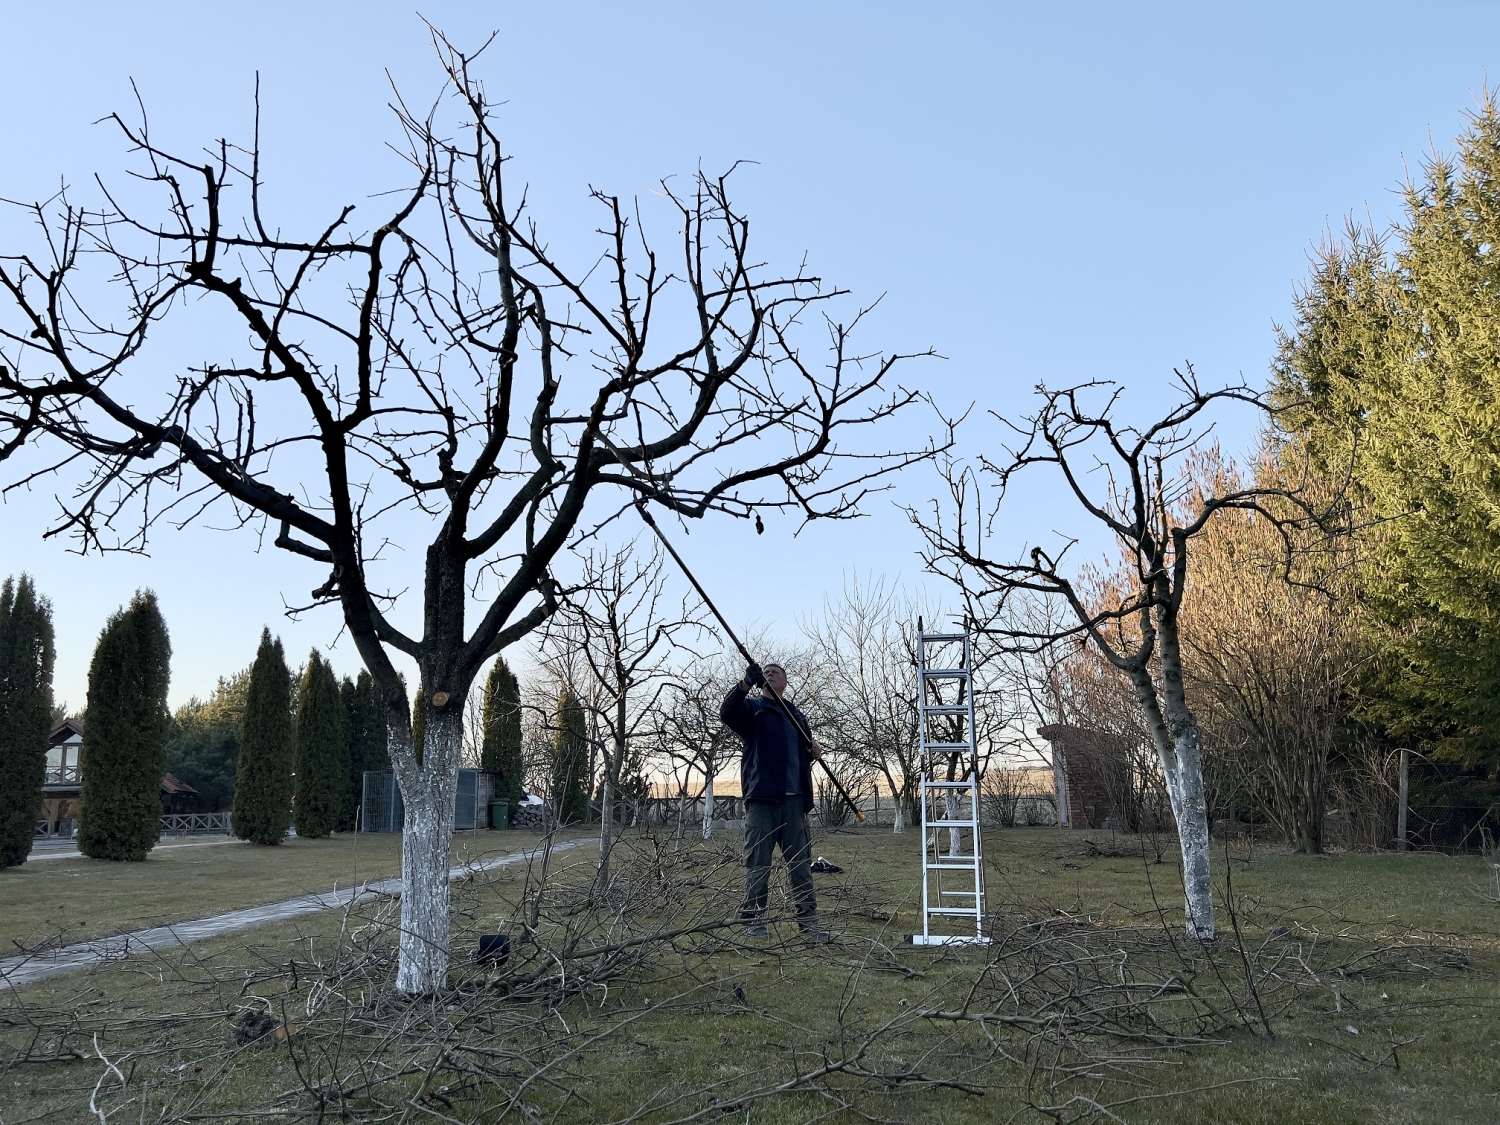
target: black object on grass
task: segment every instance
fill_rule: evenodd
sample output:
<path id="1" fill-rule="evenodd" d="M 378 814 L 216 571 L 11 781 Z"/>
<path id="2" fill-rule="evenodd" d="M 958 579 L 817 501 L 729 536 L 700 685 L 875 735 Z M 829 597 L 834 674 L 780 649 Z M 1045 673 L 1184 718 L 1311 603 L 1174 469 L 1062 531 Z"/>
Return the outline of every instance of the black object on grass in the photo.
<path id="1" fill-rule="evenodd" d="M 824 857 L 819 856 L 809 869 L 815 873 L 838 873 L 842 872 L 842 868 L 829 862 Z"/>
<path id="2" fill-rule="evenodd" d="M 503 966 L 508 960 L 510 949 L 510 937 L 507 933 L 506 934 L 481 935 L 475 959 L 478 963 L 494 967 Z"/>
<path id="3" fill-rule="evenodd" d="M 277 1027 L 277 1022 L 270 1014 L 256 1009 L 245 1009 L 235 1021 L 234 1032 L 234 1041 L 237 1046 L 243 1046 L 261 1039 Z"/>

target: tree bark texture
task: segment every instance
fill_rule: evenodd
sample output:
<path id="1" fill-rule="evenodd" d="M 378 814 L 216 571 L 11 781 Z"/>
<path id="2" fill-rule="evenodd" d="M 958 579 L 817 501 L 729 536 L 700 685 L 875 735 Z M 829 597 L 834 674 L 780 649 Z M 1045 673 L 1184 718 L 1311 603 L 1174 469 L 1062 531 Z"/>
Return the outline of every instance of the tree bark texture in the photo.
<path id="1" fill-rule="evenodd" d="M 1160 692 L 1145 661 L 1138 661 L 1128 670 L 1158 755 L 1179 836 L 1185 901 L 1185 921 L 1188 934 L 1201 941 L 1213 941 L 1216 934 L 1210 875 L 1210 838 L 1201 761 L 1201 735 L 1196 719 L 1186 704 L 1176 617 L 1169 607 L 1157 609 L 1157 633 L 1160 645 L 1161 679 Z"/>
<path id="2" fill-rule="evenodd" d="M 400 953 L 396 986 L 401 991 L 414 994 L 432 993 L 445 987 L 450 959 L 450 913 L 449 872 L 462 733 L 461 710 L 450 704 L 428 718 L 420 763 L 413 750 L 409 722 L 389 725 L 391 758 L 406 810 L 403 830 Z"/>

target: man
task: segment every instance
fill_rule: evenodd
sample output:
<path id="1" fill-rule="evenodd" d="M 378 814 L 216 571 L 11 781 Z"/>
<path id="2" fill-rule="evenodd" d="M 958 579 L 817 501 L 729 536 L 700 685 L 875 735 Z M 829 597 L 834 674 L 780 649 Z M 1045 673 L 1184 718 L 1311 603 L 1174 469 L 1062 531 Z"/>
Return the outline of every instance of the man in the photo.
<path id="1" fill-rule="evenodd" d="M 744 740 L 742 763 L 742 792 L 745 802 L 745 838 L 746 896 L 741 912 L 748 938 L 770 937 L 766 924 L 769 879 L 773 848 L 779 846 L 788 870 L 800 931 L 808 940 L 827 941 L 830 935 L 819 926 L 810 863 L 810 840 L 806 815 L 813 807 L 811 762 L 822 758 L 822 748 L 803 734 L 809 729 L 804 715 L 784 699 L 787 683 L 785 670 L 774 662 L 761 666 L 751 663 L 743 679 L 727 695 L 721 707 L 720 719 Z"/>

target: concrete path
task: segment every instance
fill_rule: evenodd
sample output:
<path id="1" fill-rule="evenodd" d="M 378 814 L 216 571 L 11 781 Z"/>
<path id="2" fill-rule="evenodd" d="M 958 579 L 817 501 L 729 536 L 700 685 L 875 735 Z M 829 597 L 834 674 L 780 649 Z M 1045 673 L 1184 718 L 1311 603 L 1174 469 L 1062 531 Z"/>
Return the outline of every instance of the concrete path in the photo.
<path id="1" fill-rule="evenodd" d="M 120 960 L 147 951 L 183 945 L 193 941 L 346 906 L 359 898 L 400 893 L 401 879 L 393 878 L 346 889 L 335 888 L 323 895 L 305 895 L 275 903 L 238 910 L 206 918 L 160 926 L 30 954 L 0 959 L 0 980 L 14 988 L 63 973 Z M 483 871 L 525 862 L 540 854 L 540 847 L 450 868 L 450 880 L 472 871 Z M 595 842 L 591 837 L 552 844 L 554 854 Z"/>
<path id="2" fill-rule="evenodd" d="M 34 847 L 26 862 L 67 859 L 86 858 L 74 845 L 65 849 L 47 849 L 39 850 Z M 229 844 L 246 843 L 233 837 L 179 843 L 158 843 L 150 850 L 155 851 L 187 847 L 215 846 Z"/>

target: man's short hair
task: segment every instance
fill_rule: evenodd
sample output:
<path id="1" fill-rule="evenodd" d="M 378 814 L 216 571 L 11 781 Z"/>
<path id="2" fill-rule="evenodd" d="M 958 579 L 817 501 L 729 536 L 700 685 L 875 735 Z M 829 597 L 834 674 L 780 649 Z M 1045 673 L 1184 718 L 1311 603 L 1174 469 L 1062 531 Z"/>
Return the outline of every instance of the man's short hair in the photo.
<path id="1" fill-rule="evenodd" d="M 762 664 L 762 670 L 765 671 L 774 668 L 779 669 L 785 676 L 786 672 L 784 665 L 777 661 L 769 661 Z"/>

